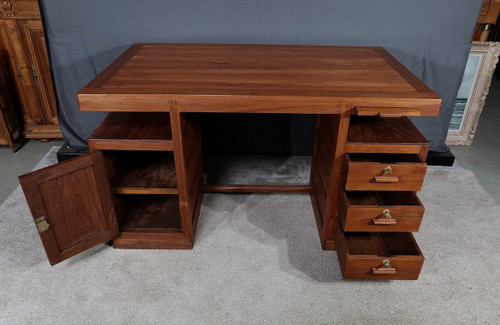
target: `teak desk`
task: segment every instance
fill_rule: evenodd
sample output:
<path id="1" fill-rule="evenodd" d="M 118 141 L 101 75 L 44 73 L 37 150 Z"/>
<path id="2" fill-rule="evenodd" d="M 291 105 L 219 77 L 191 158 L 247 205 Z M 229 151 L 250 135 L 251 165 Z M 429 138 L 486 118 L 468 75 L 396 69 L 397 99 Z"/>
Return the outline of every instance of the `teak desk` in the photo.
<path id="1" fill-rule="evenodd" d="M 442 100 L 381 47 L 362 47 L 189 44 L 135 44 L 78 93 L 80 110 L 111 112 L 88 140 L 91 154 L 19 177 L 51 264 L 57 263 L 101 242 L 114 239 L 114 246 L 120 248 L 192 248 L 203 192 L 299 192 L 310 193 L 322 247 L 327 250 L 336 249 L 345 279 L 417 279 L 424 259 L 411 233 L 418 230 L 424 209 L 414 192 L 420 190 L 426 170 L 427 142 L 406 116 L 436 116 Z M 276 186 L 235 184 L 204 186 L 199 115 L 207 112 L 317 114 L 315 141 L 309 186 Z"/>

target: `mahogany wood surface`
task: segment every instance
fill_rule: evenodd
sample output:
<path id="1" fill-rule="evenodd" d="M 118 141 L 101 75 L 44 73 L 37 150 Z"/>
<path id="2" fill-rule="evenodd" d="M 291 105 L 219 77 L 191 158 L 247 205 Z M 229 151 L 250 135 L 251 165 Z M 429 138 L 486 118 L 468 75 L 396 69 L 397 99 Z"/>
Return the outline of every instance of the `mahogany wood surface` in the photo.
<path id="1" fill-rule="evenodd" d="M 344 231 L 355 232 L 415 232 L 419 230 L 421 222 L 425 209 L 417 197 L 414 192 L 389 192 L 367 191 L 354 191 L 346 192 L 342 190 L 340 194 L 339 203 L 339 216 L 343 226 Z M 391 219 L 387 219 L 383 213 L 385 209 L 390 211 Z"/>
<path id="2" fill-rule="evenodd" d="M 418 111 L 422 115 L 438 115 L 441 99 L 386 51 L 378 47 L 349 47 L 280 45 L 182 44 L 135 44 L 78 93 L 78 99 L 82 111 L 170 111 L 169 101 L 175 101 L 178 112 L 208 112 L 319 113 L 340 114 L 344 110 L 352 111 L 354 107 L 396 107 L 400 110 L 406 108 Z"/>
<path id="3" fill-rule="evenodd" d="M 28 138 L 48 139 L 55 138 L 62 138 L 57 119 L 57 109 L 49 66 L 45 39 L 37 0 L 9 0 L 0 2 L 0 49 L 4 51 L 9 58 L 12 74 L 17 77 L 13 80 L 15 87 L 10 89 L 11 95 L 19 98 L 24 120 L 24 135 Z"/>
<path id="4" fill-rule="evenodd" d="M 374 233 L 370 232 L 354 233 L 344 233 L 340 226 L 334 228 L 336 233 L 335 239 L 337 252 L 344 279 L 373 280 L 414 280 L 418 279 L 424 260 L 423 256 L 411 233 Z M 383 272 L 380 274 L 373 274 L 373 268 L 383 268 L 383 260 L 389 260 L 392 268 L 396 269 L 396 273 L 392 272 Z"/>
<path id="5" fill-rule="evenodd" d="M 363 154 L 345 154 L 344 183 L 346 190 L 357 190 L 366 191 L 370 190 L 377 191 L 418 191 L 421 189 L 427 168 L 427 165 L 422 160 L 419 155 Z M 389 166 L 392 168 L 392 174 L 385 174 L 384 169 Z"/>
<path id="6" fill-rule="evenodd" d="M 118 237 L 113 240 L 113 247 L 123 249 L 192 249 L 193 245 L 191 241 L 187 240 L 183 233 L 171 232 L 142 232 L 124 231 Z"/>
<path id="7" fill-rule="evenodd" d="M 181 216 L 183 233 L 186 239 L 192 243 L 194 239 L 202 197 L 203 169 L 201 143 L 201 133 L 199 121 L 199 116 L 196 114 L 183 114 L 178 111 L 176 105 L 172 103 L 171 118 L 172 133 L 174 145 L 174 152 Z"/>
<path id="8" fill-rule="evenodd" d="M 182 232 L 178 195 L 118 195 L 117 213 L 119 221 L 119 227 L 122 232 L 149 232 Z"/>
<path id="9" fill-rule="evenodd" d="M 89 148 L 91 151 L 100 150 L 173 150 L 172 137 L 170 123 L 170 118 L 168 113 L 153 113 L 121 112 L 119 113 L 110 113 L 96 129 L 88 139 Z"/>
<path id="10" fill-rule="evenodd" d="M 128 189 L 131 191 L 142 189 L 145 194 L 148 189 L 156 193 L 160 190 L 177 190 L 177 181 L 173 153 L 169 152 L 145 151 L 141 152 L 133 151 L 104 151 L 107 160 L 112 160 L 113 170 L 113 174 L 110 181 L 113 192 L 117 191 L 122 193 Z"/>
<path id="11" fill-rule="evenodd" d="M 118 236 L 118 228 L 115 213 L 111 199 L 111 194 L 104 167 L 102 152 L 89 154 L 18 177 L 34 219 L 44 217 L 49 224 L 49 230 L 39 234 L 51 265 L 56 264 L 89 248 Z"/>
<path id="12" fill-rule="evenodd" d="M 346 147 L 346 152 L 351 153 L 392 153 L 415 154 L 420 154 L 427 152 L 429 145 L 425 138 L 407 117 L 395 118 L 386 118 L 366 116 L 351 116 Z"/>
<path id="13" fill-rule="evenodd" d="M 344 155 L 350 116 L 348 111 L 344 111 L 342 114 L 334 115 L 318 115 L 316 127 L 315 142 L 313 152 L 310 181 L 312 188 L 311 199 L 322 246 L 326 250 L 332 250 L 335 248 L 334 235 L 334 221 L 337 217 L 339 186 L 342 180 L 342 175 Z"/>
<path id="14" fill-rule="evenodd" d="M 356 115 L 361 116 L 374 116 L 390 118 L 395 118 L 405 116 L 422 116 L 421 111 L 415 108 L 395 107 L 363 107 L 357 106 L 354 111 Z"/>
<path id="15" fill-rule="evenodd" d="M 278 193 L 282 192 L 287 193 L 311 193 L 313 188 L 309 185 L 248 185 L 230 184 L 225 185 L 203 185 L 203 192 L 218 193 Z"/>

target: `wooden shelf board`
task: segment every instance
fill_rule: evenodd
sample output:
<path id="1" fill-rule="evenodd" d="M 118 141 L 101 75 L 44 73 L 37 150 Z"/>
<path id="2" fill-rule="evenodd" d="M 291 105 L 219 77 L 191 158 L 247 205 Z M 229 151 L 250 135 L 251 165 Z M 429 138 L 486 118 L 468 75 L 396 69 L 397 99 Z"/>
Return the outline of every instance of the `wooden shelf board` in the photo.
<path id="1" fill-rule="evenodd" d="M 149 190 L 153 191 L 157 189 L 161 189 L 166 192 L 160 194 L 173 194 L 167 192 L 177 188 L 177 182 L 173 152 L 141 151 L 128 152 L 126 151 L 109 151 L 105 153 L 107 159 L 112 161 L 114 173 L 111 179 L 111 184 L 112 188 L 120 190 L 131 191 L 141 189 L 145 191 Z"/>
<path id="2" fill-rule="evenodd" d="M 346 151 L 350 153 L 409 153 L 420 153 L 429 146 L 425 138 L 407 117 L 393 118 L 386 118 L 366 116 L 352 116 L 350 122 L 346 147 Z"/>
<path id="3" fill-rule="evenodd" d="M 173 232 L 177 233 L 182 232 L 181 220 L 178 195 L 127 195 L 125 196 L 117 196 L 117 207 L 120 230 L 125 231 L 132 232 L 136 231 L 141 232 Z"/>
<path id="4" fill-rule="evenodd" d="M 116 113 L 110 113 L 88 139 L 91 150 L 173 150 L 173 145 L 169 113 L 121 112 Z"/>
<path id="5" fill-rule="evenodd" d="M 291 193 L 312 193 L 312 185 L 251 185 L 231 184 L 226 185 L 203 185 L 203 192 L 222 193 L 276 193 L 280 192 Z"/>
<path id="6" fill-rule="evenodd" d="M 114 194 L 143 194 L 145 195 L 149 194 L 170 195 L 177 195 L 178 193 L 178 189 L 176 188 L 148 188 L 128 187 L 115 187 L 111 189 Z"/>

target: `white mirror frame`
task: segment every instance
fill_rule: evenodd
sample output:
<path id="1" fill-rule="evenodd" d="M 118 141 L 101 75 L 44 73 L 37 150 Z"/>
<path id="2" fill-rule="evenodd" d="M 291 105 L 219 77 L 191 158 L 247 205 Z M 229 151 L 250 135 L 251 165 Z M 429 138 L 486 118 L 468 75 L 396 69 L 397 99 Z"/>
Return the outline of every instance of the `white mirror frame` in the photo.
<path id="1" fill-rule="evenodd" d="M 489 91 L 491 80 L 499 58 L 500 50 L 500 42 L 472 42 L 470 54 L 478 54 L 482 55 L 476 71 L 472 87 L 468 98 L 463 116 L 458 130 L 449 130 L 447 134 L 446 145 L 471 145 L 475 134 L 480 114 L 484 106 L 486 97 Z"/>

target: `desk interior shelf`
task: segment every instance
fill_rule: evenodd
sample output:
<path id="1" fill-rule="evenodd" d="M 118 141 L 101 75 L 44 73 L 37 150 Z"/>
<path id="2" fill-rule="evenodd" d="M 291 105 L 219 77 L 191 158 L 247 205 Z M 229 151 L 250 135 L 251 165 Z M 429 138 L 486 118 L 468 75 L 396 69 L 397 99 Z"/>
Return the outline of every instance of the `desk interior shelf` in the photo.
<path id="1" fill-rule="evenodd" d="M 88 139 L 90 150 L 173 150 L 172 134 L 169 113 L 165 112 L 147 112 L 143 113 L 131 112 L 121 112 L 117 113 L 110 113 Z"/>
<path id="2" fill-rule="evenodd" d="M 113 193 L 126 194 L 178 194 L 176 173 L 173 154 L 172 152 L 150 151 L 105 151 L 105 156 L 111 178 L 110 182 Z"/>
<path id="3" fill-rule="evenodd" d="M 182 232 L 178 195 L 116 195 L 116 204 L 120 230 L 128 232 Z"/>
<path id="4" fill-rule="evenodd" d="M 427 151 L 428 145 L 427 141 L 413 124 L 407 117 L 393 118 L 384 118 L 376 116 L 351 116 L 346 147 L 346 152 L 353 153 L 409 153 L 420 154 Z"/>

